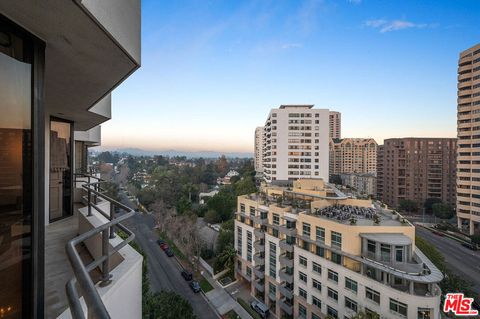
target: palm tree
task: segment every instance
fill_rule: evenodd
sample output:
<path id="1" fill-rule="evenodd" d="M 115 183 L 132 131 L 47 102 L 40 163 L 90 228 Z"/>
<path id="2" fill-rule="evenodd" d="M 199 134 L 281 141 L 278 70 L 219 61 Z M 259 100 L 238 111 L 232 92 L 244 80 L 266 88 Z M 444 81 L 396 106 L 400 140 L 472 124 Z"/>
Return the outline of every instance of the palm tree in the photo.
<path id="1" fill-rule="evenodd" d="M 236 252 L 235 248 L 231 245 L 229 245 L 219 254 L 218 259 L 223 266 L 227 269 L 233 270 L 233 268 L 235 260 Z"/>

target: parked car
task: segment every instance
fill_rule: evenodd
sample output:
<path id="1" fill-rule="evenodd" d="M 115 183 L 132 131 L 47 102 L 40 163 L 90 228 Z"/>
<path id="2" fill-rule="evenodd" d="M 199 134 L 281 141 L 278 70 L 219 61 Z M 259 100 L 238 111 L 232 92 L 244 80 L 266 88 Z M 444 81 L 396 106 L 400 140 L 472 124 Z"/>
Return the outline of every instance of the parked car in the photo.
<path id="1" fill-rule="evenodd" d="M 443 237 L 444 235 L 444 234 L 438 231 L 433 231 L 432 233 L 438 236 L 439 236 Z"/>
<path id="2" fill-rule="evenodd" d="M 462 247 L 463 246 L 467 248 L 475 251 L 479 249 L 478 248 L 476 244 L 466 243 L 462 243 Z"/>
<path id="3" fill-rule="evenodd" d="M 199 281 L 192 280 L 194 281 L 191 281 L 189 285 L 193 292 L 196 293 L 200 292 L 201 288 L 198 282 Z"/>
<path id="4" fill-rule="evenodd" d="M 191 281 L 193 279 L 193 275 L 185 269 L 181 271 L 181 274 L 183 278 L 187 281 Z"/>
<path id="5" fill-rule="evenodd" d="M 268 318 L 270 313 L 269 310 L 268 306 L 261 302 L 255 299 L 250 303 L 251 308 L 257 312 L 262 318 Z"/>
<path id="6" fill-rule="evenodd" d="M 165 251 L 165 250 L 169 249 L 169 247 L 167 243 L 162 243 L 161 245 L 160 243 L 160 248 Z"/>
<path id="7" fill-rule="evenodd" d="M 168 257 L 173 257 L 174 255 L 173 251 L 169 248 L 168 247 L 165 251 L 165 252 Z"/>
<path id="8" fill-rule="evenodd" d="M 165 242 L 165 241 L 161 239 L 159 239 L 158 238 L 157 243 L 159 246 L 166 243 Z"/>

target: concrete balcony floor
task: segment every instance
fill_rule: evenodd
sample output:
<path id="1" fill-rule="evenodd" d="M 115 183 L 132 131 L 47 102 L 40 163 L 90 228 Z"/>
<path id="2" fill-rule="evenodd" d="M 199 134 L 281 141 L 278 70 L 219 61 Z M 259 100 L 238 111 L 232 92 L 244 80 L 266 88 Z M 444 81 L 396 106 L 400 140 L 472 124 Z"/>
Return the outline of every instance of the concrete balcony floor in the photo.
<path id="1" fill-rule="evenodd" d="M 68 301 L 66 295 L 65 286 L 67 282 L 74 277 L 71 266 L 66 254 L 65 247 L 66 243 L 78 234 L 78 209 L 84 207 L 82 204 L 75 204 L 74 209 L 74 215 L 52 223 L 46 226 L 45 233 L 45 311 L 46 318 L 56 318 L 68 308 Z M 87 250 L 84 246 L 78 246 L 79 253 L 85 264 L 93 260 Z M 95 283 L 98 282 L 101 275 L 99 270 L 96 269 L 90 273 Z"/>

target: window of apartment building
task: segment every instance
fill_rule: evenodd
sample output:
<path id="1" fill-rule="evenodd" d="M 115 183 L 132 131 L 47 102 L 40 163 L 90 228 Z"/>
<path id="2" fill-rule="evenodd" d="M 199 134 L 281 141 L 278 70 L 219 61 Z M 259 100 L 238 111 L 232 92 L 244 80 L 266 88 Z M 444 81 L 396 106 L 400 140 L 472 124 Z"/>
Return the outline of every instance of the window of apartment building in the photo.
<path id="1" fill-rule="evenodd" d="M 320 319 L 322 318 L 318 315 L 314 313 L 312 313 L 311 316 L 312 319 Z"/>
<path id="2" fill-rule="evenodd" d="M 276 244 L 272 242 L 269 242 L 269 273 L 270 277 L 275 278 L 276 278 Z"/>
<path id="3" fill-rule="evenodd" d="M 380 250 L 381 256 L 381 260 L 385 262 L 390 262 L 391 258 L 391 246 L 387 244 L 381 244 Z"/>
<path id="4" fill-rule="evenodd" d="M 355 295 L 358 291 L 358 286 L 357 282 L 347 277 L 345 279 L 345 288 L 355 293 Z"/>
<path id="5" fill-rule="evenodd" d="M 246 269 L 246 273 L 247 277 L 251 277 L 252 273 L 252 269 L 251 268 L 247 266 Z"/>
<path id="6" fill-rule="evenodd" d="M 371 240 L 367 240 L 367 250 L 370 254 L 375 255 L 376 251 L 376 242 L 375 242 Z"/>
<path id="7" fill-rule="evenodd" d="M 308 236 L 309 238 L 310 234 L 311 226 L 309 223 L 304 223 L 306 222 L 302 223 L 303 233 L 304 236 Z"/>
<path id="8" fill-rule="evenodd" d="M 314 296 L 312 296 L 312 304 L 318 308 L 321 309 L 321 300 L 317 298 Z M 313 315 L 312 313 L 312 317 L 313 319 Z"/>
<path id="9" fill-rule="evenodd" d="M 303 281 L 305 284 L 307 281 L 307 275 L 305 273 L 301 272 L 299 272 L 299 280 Z"/>
<path id="10" fill-rule="evenodd" d="M 338 301 L 338 292 L 335 290 L 329 287 L 328 286 L 328 290 L 327 293 L 328 297 L 336 301 Z"/>
<path id="11" fill-rule="evenodd" d="M 331 261 L 337 264 L 341 265 L 342 263 L 342 256 L 339 254 L 332 252 L 331 253 Z"/>
<path id="12" fill-rule="evenodd" d="M 379 292 L 367 287 L 366 290 L 366 298 L 378 304 L 380 304 L 380 294 Z"/>
<path id="13" fill-rule="evenodd" d="M 334 282 L 338 283 L 338 273 L 330 269 L 328 269 L 328 279 Z"/>
<path id="14" fill-rule="evenodd" d="M 276 225 L 280 225 L 280 218 L 278 214 L 272 214 L 273 224 Z"/>
<path id="15" fill-rule="evenodd" d="M 313 262 L 312 263 L 312 268 L 313 272 L 318 273 L 316 274 L 321 274 L 321 265 L 317 263 Z"/>
<path id="16" fill-rule="evenodd" d="M 247 260 L 251 262 L 252 260 L 252 232 L 248 231 L 247 232 Z"/>
<path id="17" fill-rule="evenodd" d="M 244 204 L 240 204 L 240 211 L 243 213 L 245 213 L 245 205 Z"/>
<path id="18" fill-rule="evenodd" d="M 355 312 L 359 311 L 358 310 L 358 306 L 356 302 L 351 299 L 347 297 L 345 297 L 345 307 L 354 311 Z"/>
<path id="19" fill-rule="evenodd" d="M 316 230 L 316 240 L 321 242 L 325 242 L 325 229 L 322 227 L 318 227 L 317 225 Z"/>
<path id="20" fill-rule="evenodd" d="M 408 306 L 407 305 L 396 300 L 390 298 L 390 310 L 394 313 L 399 314 L 406 317 L 407 315 L 408 310 Z"/>
<path id="21" fill-rule="evenodd" d="M 250 207 L 250 216 L 253 217 L 255 216 L 255 207 L 251 206 Z"/>
<path id="22" fill-rule="evenodd" d="M 306 307 L 301 304 L 299 304 L 299 317 L 302 318 L 306 319 L 307 317 L 307 311 Z"/>
<path id="23" fill-rule="evenodd" d="M 275 238 L 279 238 L 279 231 L 276 229 L 272 229 L 272 236 L 277 237 Z"/>
<path id="24" fill-rule="evenodd" d="M 269 282 L 269 294 L 270 294 L 274 296 L 276 295 L 276 285 L 271 282 Z"/>
<path id="25" fill-rule="evenodd" d="M 337 310 L 330 306 L 327 306 L 327 315 L 331 316 L 333 318 L 338 318 L 338 314 Z"/>
<path id="26" fill-rule="evenodd" d="M 307 259 L 303 256 L 299 256 L 299 261 L 300 265 L 305 266 L 303 267 L 307 267 Z"/>
<path id="27" fill-rule="evenodd" d="M 322 288 L 322 286 L 321 282 L 318 281 L 314 279 L 312 281 L 312 287 L 320 292 L 321 292 Z"/>
<path id="28" fill-rule="evenodd" d="M 417 313 L 417 318 L 420 319 L 429 319 L 433 318 L 433 309 L 429 308 L 418 308 Z"/>
<path id="29" fill-rule="evenodd" d="M 331 234 L 331 246 L 335 248 L 341 249 L 342 245 L 342 234 L 334 231 L 332 231 Z"/>
<path id="30" fill-rule="evenodd" d="M 238 255 L 242 256 L 242 228 L 239 226 L 237 226 L 237 251 Z"/>
<path id="31" fill-rule="evenodd" d="M 395 249 L 395 258 L 396 262 L 403 262 L 404 258 L 404 247 L 402 246 L 396 246 Z"/>
<path id="32" fill-rule="evenodd" d="M 379 314 L 372 310 L 366 307 L 365 308 L 365 313 L 367 316 L 367 318 L 375 318 L 379 317 Z"/>
<path id="33" fill-rule="evenodd" d="M 306 290 L 305 290 L 301 288 L 299 288 L 299 296 L 305 299 L 307 299 L 307 294 Z"/>
<path id="34" fill-rule="evenodd" d="M 316 255 L 317 255 L 321 257 L 324 257 L 325 255 L 325 249 L 323 247 L 317 246 L 316 247 L 315 251 Z"/>

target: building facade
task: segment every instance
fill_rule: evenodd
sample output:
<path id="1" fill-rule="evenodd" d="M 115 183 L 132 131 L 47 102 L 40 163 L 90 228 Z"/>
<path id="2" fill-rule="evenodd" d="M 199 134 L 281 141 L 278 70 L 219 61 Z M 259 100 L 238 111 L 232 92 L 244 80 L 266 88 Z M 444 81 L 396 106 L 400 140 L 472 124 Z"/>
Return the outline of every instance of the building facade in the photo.
<path id="1" fill-rule="evenodd" d="M 458 227 L 470 234 L 480 233 L 480 139 L 480 95 L 480 44 L 464 51 L 460 55 L 458 67 L 458 83 L 457 128 L 458 143 L 457 164 L 457 211 Z"/>
<path id="2" fill-rule="evenodd" d="M 372 174 L 346 173 L 339 174 L 339 175 L 343 185 L 355 189 L 358 194 L 364 196 L 372 196 L 377 197 L 376 176 Z"/>
<path id="3" fill-rule="evenodd" d="M 344 173 L 351 173 L 372 174 L 376 175 L 377 163 L 377 144 L 375 140 L 371 138 L 354 138 L 336 139 L 334 138 L 330 140 L 329 149 L 329 169 L 330 175 L 336 175 Z"/>
<path id="4" fill-rule="evenodd" d="M 331 111 L 329 113 L 329 126 L 330 138 L 334 138 L 339 139 L 341 138 L 341 112 Z"/>
<path id="5" fill-rule="evenodd" d="M 377 164 L 376 193 L 376 198 L 378 199 L 382 199 L 383 197 L 384 191 L 383 187 L 384 175 L 383 165 L 384 161 L 384 146 L 380 144 L 377 148 Z"/>
<path id="6" fill-rule="evenodd" d="M 273 183 L 304 178 L 328 178 L 329 111 L 325 109 L 314 109 L 312 105 L 283 105 L 276 109 L 272 109 L 264 126 L 263 165 L 264 180 L 268 183 Z"/>
<path id="7" fill-rule="evenodd" d="M 376 188 L 381 189 L 381 200 L 389 206 L 398 207 L 401 200 L 412 200 L 422 206 L 427 198 L 436 198 L 453 207 L 455 206 L 456 156 L 457 139 L 453 138 L 395 138 L 385 140 L 382 153 L 382 172 L 376 180 L 382 185 Z"/>
<path id="8" fill-rule="evenodd" d="M 255 129 L 254 144 L 254 166 L 256 173 L 262 173 L 263 171 L 263 145 L 264 127 L 258 127 Z"/>
<path id="9" fill-rule="evenodd" d="M 1 317 L 16 318 L 79 318 L 85 316 L 103 318 L 141 318 L 142 312 L 141 285 L 142 257 L 129 246 L 118 247 L 122 240 L 111 231 L 111 236 L 100 236 L 101 228 L 107 221 L 100 211 L 109 211 L 113 201 L 103 194 L 96 195 L 96 208 L 92 207 L 92 185 L 96 178 L 86 175 L 88 147 L 99 145 L 101 141 L 101 130 L 99 125 L 111 118 L 111 91 L 140 66 L 140 33 L 141 11 L 140 0 L 98 1 L 5 1 L 0 2 L 0 233 L 0 297 Z M 105 255 L 102 247 L 110 247 L 111 254 L 101 266 L 102 280 L 92 279 L 74 247 L 82 243 L 84 253 L 97 261 Z M 115 216 L 110 216 L 113 225 L 120 222 Z M 81 287 L 82 299 L 78 297 L 77 285 Z M 127 303 L 128 307 L 118 306 Z"/>
<path id="10" fill-rule="evenodd" d="M 265 187 L 260 194 L 251 194 L 238 197 L 238 204 L 235 222 L 236 277 L 250 283 L 251 294 L 266 304 L 277 318 L 323 318 L 327 315 L 337 318 L 348 318 L 360 311 L 378 315 L 382 318 L 439 318 L 441 293 L 438 284 L 443 278 L 442 274 L 415 245 L 415 227 L 401 216 L 380 208 L 375 208 L 370 200 L 360 200 L 348 198 L 321 180 L 298 180 L 293 183 L 293 189 L 277 187 Z"/>

